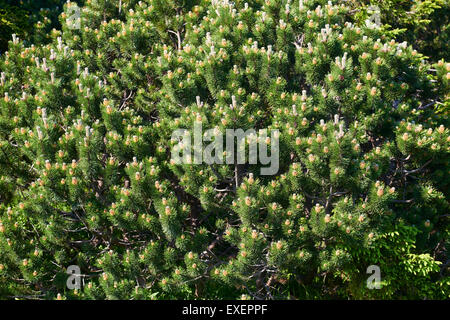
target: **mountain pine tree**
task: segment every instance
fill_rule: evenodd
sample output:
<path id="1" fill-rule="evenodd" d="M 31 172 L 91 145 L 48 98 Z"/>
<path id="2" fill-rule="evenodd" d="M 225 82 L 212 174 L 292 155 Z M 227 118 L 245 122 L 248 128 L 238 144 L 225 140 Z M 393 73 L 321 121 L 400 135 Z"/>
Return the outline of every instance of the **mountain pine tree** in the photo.
<path id="1" fill-rule="evenodd" d="M 432 66 L 407 43 L 397 43 L 376 30 L 355 27 L 348 9 L 336 2 L 309 0 L 210 0 L 126 0 L 120 1 L 88 0 L 81 10 L 80 29 L 68 24 L 72 3 L 67 3 L 61 18 L 62 29 L 51 31 L 51 43 L 26 46 L 15 35 L 0 63 L 0 297 L 33 296 L 49 299 L 142 299 L 189 298 L 224 299 L 351 298 L 450 298 L 449 253 L 449 150 L 448 107 L 450 64 L 442 60 Z M 260 142 L 269 148 L 275 144 L 272 133 L 279 139 L 279 171 L 273 175 L 261 175 L 262 164 L 196 163 L 192 160 L 180 165 L 170 157 L 176 143 L 171 134 L 178 129 L 192 130 L 197 123 L 222 133 L 227 129 L 268 129 L 269 136 Z M 66 287 L 67 267 L 78 265 L 84 278 L 81 290 L 71 290 Z M 368 266 L 375 265 L 381 269 L 380 290 L 367 288 Z M 232 154 L 216 154 L 217 158 L 236 157 Z"/>

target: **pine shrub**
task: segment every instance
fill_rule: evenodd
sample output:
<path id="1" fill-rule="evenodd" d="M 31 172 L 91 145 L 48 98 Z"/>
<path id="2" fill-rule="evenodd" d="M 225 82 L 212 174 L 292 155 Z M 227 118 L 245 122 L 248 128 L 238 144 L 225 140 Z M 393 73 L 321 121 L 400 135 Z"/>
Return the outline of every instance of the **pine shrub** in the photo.
<path id="1" fill-rule="evenodd" d="M 449 253 L 449 152 L 448 105 L 450 64 L 442 60 L 432 66 L 410 45 L 385 38 L 381 32 L 354 26 L 348 8 L 338 3 L 310 0 L 252 0 L 122 1 L 88 0 L 81 11 L 81 29 L 70 28 L 65 19 L 72 3 L 65 4 L 61 29 L 50 32 L 51 43 L 26 46 L 15 36 L 0 63 L 0 297 L 33 296 L 49 299 L 272 299 L 305 298 L 400 299 L 404 298 L 441 299 L 450 298 Z M 279 171 L 273 175 L 261 175 L 262 164 L 175 163 L 171 161 L 172 133 L 178 129 L 192 129 L 199 121 L 207 129 L 266 129 L 279 134 Z M 77 264 L 84 276 L 81 290 L 68 290 L 66 268 Z M 381 271 L 381 289 L 367 289 L 367 267 L 377 265 Z M 276 141 L 267 139 L 263 142 L 269 147 Z"/>

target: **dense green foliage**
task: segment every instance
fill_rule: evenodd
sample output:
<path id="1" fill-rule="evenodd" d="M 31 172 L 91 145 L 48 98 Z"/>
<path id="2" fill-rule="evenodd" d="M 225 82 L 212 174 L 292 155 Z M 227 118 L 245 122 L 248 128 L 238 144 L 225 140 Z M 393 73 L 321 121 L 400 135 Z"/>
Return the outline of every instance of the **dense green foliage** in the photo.
<path id="1" fill-rule="evenodd" d="M 410 45 L 392 40 L 382 30 L 356 26 L 346 6 L 318 0 L 181 1 L 171 0 L 122 1 L 88 0 L 81 12 L 81 29 L 69 28 L 66 18 L 72 4 L 67 4 L 61 19 L 62 29 L 51 32 L 49 44 L 26 45 L 15 37 L 0 64 L 0 273 L 0 298 L 15 296 L 67 299 L 263 298 L 440 299 L 450 298 L 449 252 L 449 171 L 450 133 L 448 123 L 450 64 L 442 59 L 432 65 Z M 223 132 L 228 128 L 279 130 L 280 168 L 276 175 L 260 175 L 262 165 L 218 164 L 176 164 L 171 161 L 172 134 L 175 129 L 191 129 L 198 123 Z M 66 288 L 66 267 L 77 264 L 85 276 L 83 289 L 74 291 Z M 368 266 L 381 267 L 381 289 L 367 289 Z M 268 147 L 276 140 L 264 139 Z"/>
<path id="2" fill-rule="evenodd" d="M 400 42 L 406 41 L 411 44 L 420 52 L 427 56 L 433 61 L 437 61 L 442 58 L 449 60 L 450 49 L 449 45 L 450 41 L 450 26 L 449 22 L 450 10 L 450 0 L 418 0 L 414 1 L 406 0 L 352 0 L 347 2 L 353 9 L 356 12 L 355 17 L 359 24 L 362 24 L 374 14 L 378 11 L 382 28 L 386 34 L 396 38 Z"/>
<path id="3" fill-rule="evenodd" d="M 8 42 L 11 38 L 12 33 L 29 42 L 34 43 L 41 43 L 49 41 L 51 37 L 48 33 L 55 28 L 60 28 L 58 17 L 62 10 L 65 0 L 0 0 L 0 53 L 6 52 L 8 46 Z M 75 2 L 81 5 L 82 0 L 76 0 Z"/>
<path id="4" fill-rule="evenodd" d="M 5 52 L 8 47 L 8 42 L 11 38 L 11 34 L 16 34 L 22 37 L 26 34 L 25 29 L 29 29 L 30 27 L 28 20 L 29 17 L 27 12 L 21 8 L 14 7 L 4 1 L 0 1 L 0 52 Z"/>

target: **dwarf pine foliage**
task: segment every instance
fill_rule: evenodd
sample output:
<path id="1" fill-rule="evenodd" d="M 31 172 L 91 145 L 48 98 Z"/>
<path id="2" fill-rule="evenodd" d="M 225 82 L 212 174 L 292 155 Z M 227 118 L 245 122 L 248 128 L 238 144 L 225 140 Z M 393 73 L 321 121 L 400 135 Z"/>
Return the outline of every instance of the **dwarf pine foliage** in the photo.
<path id="1" fill-rule="evenodd" d="M 378 30 L 356 25 L 350 11 L 338 1 L 294 0 L 185 0 L 125 0 L 121 1 L 87 0 L 75 20 L 68 15 L 76 4 L 68 2 L 60 19 L 63 28 L 51 31 L 51 43 L 26 46 L 15 36 L 0 61 L 0 297 L 29 296 L 51 299 L 186 299 L 389 298 L 445 299 L 450 297 L 449 254 L 449 164 L 450 138 L 448 126 L 450 64 L 442 60 L 432 66 L 407 43 L 397 43 Z M 254 130 L 267 129 L 268 135 L 258 145 L 279 153 L 278 172 L 266 176 L 260 173 L 267 163 L 227 162 L 238 151 L 216 150 L 214 163 L 196 162 L 193 155 L 180 164 L 172 160 L 172 150 L 180 142 L 171 134 L 178 129 L 192 131 L 196 123 L 220 133 L 230 129 Z M 66 286 L 67 267 L 75 265 L 81 269 L 82 286 L 72 291 Z M 367 285 L 369 266 L 376 266 L 382 272 L 378 289 Z M 243 149 L 250 149 L 250 139 L 245 139 Z M 204 139 L 200 141 L 201 150 L 210 144 Z"/>

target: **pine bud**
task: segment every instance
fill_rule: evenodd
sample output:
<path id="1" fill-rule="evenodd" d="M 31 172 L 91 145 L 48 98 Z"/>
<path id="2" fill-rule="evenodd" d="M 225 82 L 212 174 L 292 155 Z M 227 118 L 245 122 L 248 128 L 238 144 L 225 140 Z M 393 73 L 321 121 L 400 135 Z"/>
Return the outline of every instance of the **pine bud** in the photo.
<path id="1" fill-rule="evenodd" d="M 276 247 L 278 250 L 282 249 L 283 245 L 281 241 L 279 241 L 276 243 Z"/>
<path id="2" fill-rule="evenodd" d="M 384 192 L 384 188 L 383 187 L 379 187 L 381 188 L 378 188 L 377 192 L 377 196 L 379 197 L 383 196 Z"/>

